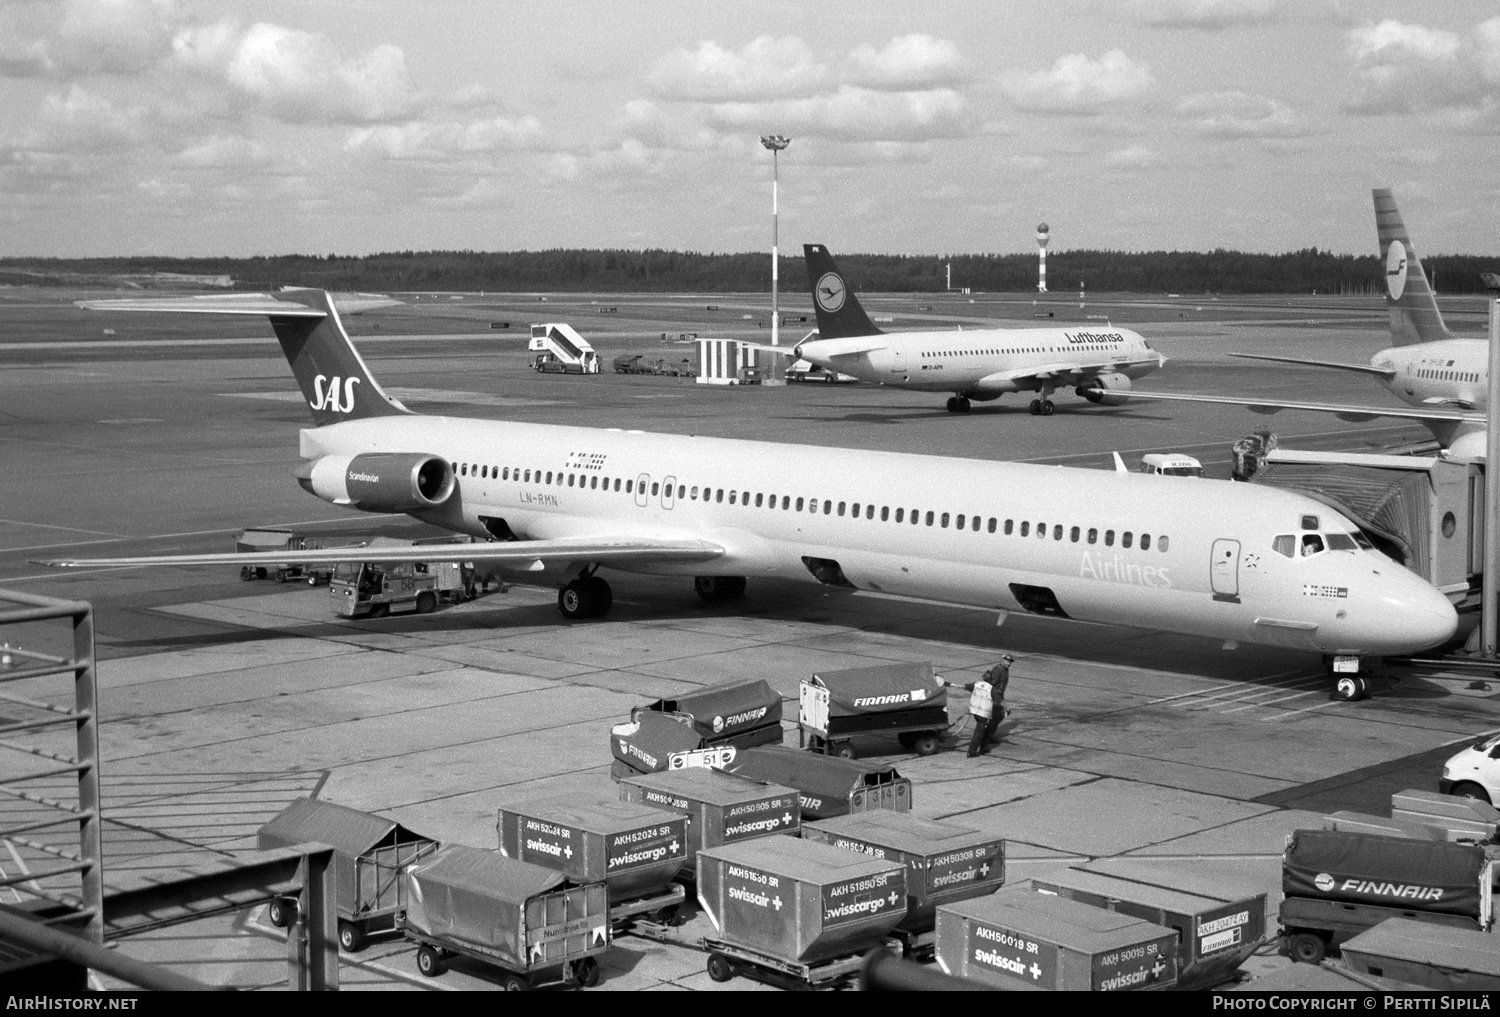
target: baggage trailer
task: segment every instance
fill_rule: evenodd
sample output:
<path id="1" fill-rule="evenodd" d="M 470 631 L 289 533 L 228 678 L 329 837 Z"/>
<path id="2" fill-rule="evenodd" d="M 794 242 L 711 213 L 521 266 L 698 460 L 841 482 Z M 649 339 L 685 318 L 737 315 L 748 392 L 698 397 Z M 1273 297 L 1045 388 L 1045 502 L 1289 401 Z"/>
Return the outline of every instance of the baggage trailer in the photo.
<path id="1" fill-rule="evenodd" d="M 237 536 L 235 550 L 239 553 L 248 553 L 278 551 L 301 551 L 364 546 L 364 542 L 347 541 L 329 544 L 323 538 L 311 537 L 289 529 L 265 527 L 246 528 Z M 334 567 L 330 564 L 307 565 L 276 564 L 269 566 L 242 566 L 239 573 L 242 582 L 270 577 L 280 584 L 290 580 L 305 579 L 311 586 L 329 583 Z"/>
<path id="2" fill-rule="evenodd" d="M 417 944 L 417 969 L 426 977 L 441 976 L 453 956 L 467 957 L 502 969 L 506 990 L 528 989 L 543 981 L 571 980 L 586 988 L 599 983 L 598 956 L 609 949 L 608 890 L 602 881 L 575 883 L 560 872 L 466 845 L 450 845 L 403 871 L 406 905 L 396 924 L 405 939 Z"/>
<path id="3" fill-rule="evenodd" d="M 1177 932 L 1141 919 L 1038 892 L 1027 881 L 986 896 L 939 906 L 936 921 L 936 963 L 943 972 L 1005 989 L 1080 991 L 1112 991 L 1171 988 L 1176 984 Z"/>
<path id="4" fill-rule="evenodd" d="M 1184 989 L 1207 988 L 1234 979 L 1240 967 L 1266 938 L 1267 901 L 1265 893 L 1241 899 L 1208 896 L 1071 867 L 1050 877 L 1030 880 L 1035 890 L 1141 919 L 1177 931 L 1177 988 Z"/>
<path id="5" fill-rule="evenodd" d="M 925 756 L 938 752 L 940 739 L 949 725 L 946 688 L 934 675 L 931 663 L 903 664 L 824 672 L 801 682 L 799 701 L 799 747 L 852 759 L 856 755 L 852 737 L 861 734 L 895 734 L 902 747 Z"/>
<path id="6" fill-rule="evenodd" d="M 632 709 L 630 722 L 612 727 L 610 742 L 615 759 L 610 774 L 617 780 L 635 773 L 655 772 L 690 765 L 725 765 L 734 753 L 714 753 L 701 751 L 725 747 L 736 751 L 763 745 L 781 745 L 782 698 L 763 680 L 747 680 L 716 685 L 685 696 L 658 700 Z"/>
<path id="7" fill-rule="evenodd" d="M 1392 794 L 1392 819 L 1421 823 L 1438 831 L 1439 835 L 1450 841 L 1495 842 L 1500 834 L 1500 813 L 1490 804 L 1476 799 L 1416 789 L 1411 789 Z"/>
<path id="8" fill-rule="evenodd" d="M 816 987 L 848 985 L 858 971 L 864 955 L 874 949 L 889 949 L 885 936 L 905 915 L 905 867 L 898 862 L 878 859 L 818 843 L 786 837 L 767 837 L 703 850 L 698 856 L 697 893 L 699 904 L 714 926 L 714 935 L 703 940 L 710 978 L 723 983 L 740 973 L 775 984 L 798 983 Z"/>
<path id="9" fill-rule="evenodd" d="M 803 839 L 900 863 L 906 867 L 906 916 L 892 931 L 908 955 L 930 959 L 935 942 L 935 911 L 939 904 L 989 894 L 1002 887 L 1004 880 L 1004 840 L 963 826 L 885 810 L 875 810 L 811 822 L 802 828 Z"/>
<path id="10" fill-rule="evenodd" d="M 697 767 L 659 773 L 637 775 L 621 780 L 621 799 L 650 807 L 683 813 L 687 818 L 687 852 L 679 878 L 696 879 L 696 855 L 703 849 L 771 835 L 786 834 L 797 837 L 801 826 L 798 793 L 792 789 L 713 769 Z"/>
<path id="11" fill-rule="evenodd" d="M 1485 932 L 1493 925 L 1492 879 L 1496 863 L 1480 846 L 1342 831 L 1299 830 L 1290 835 L 1283 856 L 1283 898 L 1279 915 L 1288 953 L 1295 962 L 1318 964 L 1330 949 L 1390 918 L 1403 918 Z"/>
<path id="12" fill-rule="evenodd" d="M 658 922 L 670 925 L 686 895 L 682 886 L 673 881 L 687 854 L 687 817 L 683 814 L 627 801 L 570 797 L 529 800 L 498 809 L 497 830 L 501 854 L 555 869 L 580 882 L 604 881 L 609 888 L 610 920 L 618 924 L 645 915 Z"/>
<path id="13" fill-rule="evenodd" d="M 1446 991 L 1500 991 L 1500 946 L 1491 934 L 1393 917 L 1347 941 L 1341 946 L 1344 963 L 1352 971 L 1377 977 L 1387 977 L 1428 989 Z"/>
<path id="14" fill-rule="evenodd" d="M 370 934 L 395 929 L 397 915 L 406 903 L 400 873 L 403 868 L 434 853 L 440 845 L 436 840 L 422 836 L 394 821 L 309 797 L 297 799 L 258 830 L 257 847 L 261 851 L 318 841 L 333 846 L 337 881 L 338 937 L 341 948 L 350 954 L 362 950 Z M 296 920 L 296 898 L 278 898 L 270 905 L 269 918 L 276 927 L 288 927 Z"/>
<path id="15" fill-rule="evenodd" d="M 877 809 L 906 812 L 912 807 L 912 784 L 891 766 L 847 760 L 781 746 L 753 748 L 740 752 L 726 768 L 732 773 L 793 788 L 798 791 L 803 820 L 817 820 Z"/>

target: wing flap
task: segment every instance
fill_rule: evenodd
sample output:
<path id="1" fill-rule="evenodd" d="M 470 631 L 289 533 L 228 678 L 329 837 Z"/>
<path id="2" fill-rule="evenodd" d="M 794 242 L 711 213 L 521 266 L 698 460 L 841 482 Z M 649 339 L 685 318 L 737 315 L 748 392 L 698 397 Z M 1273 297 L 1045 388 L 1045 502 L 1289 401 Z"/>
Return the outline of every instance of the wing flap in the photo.
<path id="1" fill-rule="evenodd" d="M 603 565 L 690 563 L 710 561 L 724 555 L 724 548 L 711 542 L 689 539 L 665 539 L 630 536 L 615 538 L 574 538 L 550 540 L 374 547 L 350 547 L 303 551 L 226 552 L 110 558 L 44 560 L 34 564 L 62 568 L 139 567 L 278 564 L 293 565 L 356 563 L 393 563 L 435 561 L 458 561 L 490 564 L 534 571 L 550 562 L 586 561 Z"/>
<path id="2" fill-rule="evenodd" d="M 1230 352 L 1228 356 L 1239 358 L 1327 368 L 1371 375 L 1389 380 L 1396 376 L 1396 370 L 1379 368 L 1369 365 L 1361 365 L 1268 355 L 1236 353 Z"/>

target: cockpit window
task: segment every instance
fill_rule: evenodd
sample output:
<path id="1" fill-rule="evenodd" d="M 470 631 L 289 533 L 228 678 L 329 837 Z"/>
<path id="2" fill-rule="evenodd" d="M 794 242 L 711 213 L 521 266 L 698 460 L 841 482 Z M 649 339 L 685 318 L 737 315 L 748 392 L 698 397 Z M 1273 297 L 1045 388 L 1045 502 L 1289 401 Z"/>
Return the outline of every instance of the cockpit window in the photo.
<path id="1" fill-rule="evenodd" d="M 1329 550 L 1344 550 L 1351 551 L 1358 550 L 1358 546 L 1352 536 L 1348 534 L 1331 532 L 1324 535 Z"/>
<path id="2" fill-rule="evenodd" d="M 1315 515 L 1303 515 L 1301 518 L 1301 528 L 1304 530 L 1317 530 L 1319 527 L 1319 517 Z"/>
<path id="3" fill-rule="evenodd" d="M 1302 535 L 1301 542 L 1301 556 L 1305 558 L 1321 553 L 1326 549 L 1321 535 L 1314 533 L 1307 533 Z"/>
<path id="4" fill-rule="evenodd" d="M 1288 534 L 1286 535 L 1279 535 L 1273 539 L 1273 550 L 1281 554 L 1286 557 L 1291 558 L 1295 556 L 1295 536 Z"/>
<path id="5" fill-rule="evenodd" d="M 1374 550 L 1375 546 L 1363 532 L 1359 531 L 1354 531 L 1348 534 L 1359 548 L 1367 550 Z"/>

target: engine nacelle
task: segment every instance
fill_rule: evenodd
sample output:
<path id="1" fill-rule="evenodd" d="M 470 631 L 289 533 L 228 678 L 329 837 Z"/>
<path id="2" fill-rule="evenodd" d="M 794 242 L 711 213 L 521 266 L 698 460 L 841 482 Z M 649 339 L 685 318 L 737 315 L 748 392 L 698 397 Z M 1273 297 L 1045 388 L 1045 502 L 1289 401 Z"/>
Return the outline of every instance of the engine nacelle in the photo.
<path id="1" fill-rule="evenodd" d="M 1130 377 L 1120 373 L 1108 373 L 1101 375 L 1088 385 L 1079 387 L 1075 390 L 1077 395 L 1093 403 L 1109 406 L 1117 406 L 1125 404 L 1128 400 L 1132 385 Z"/>
<path id="2" fill-rule="evenodd" d="M 440 507 L 454 494 L 456 482 L 451 465 L 442 457 L 425 454 L 367 453 L 353 456 L 326 456 L 305 465 L 297 473 L 299 484 L 311 493 L 334 504 L 349 505 L 365 511 L 388 513 L 409 513 Z"/>

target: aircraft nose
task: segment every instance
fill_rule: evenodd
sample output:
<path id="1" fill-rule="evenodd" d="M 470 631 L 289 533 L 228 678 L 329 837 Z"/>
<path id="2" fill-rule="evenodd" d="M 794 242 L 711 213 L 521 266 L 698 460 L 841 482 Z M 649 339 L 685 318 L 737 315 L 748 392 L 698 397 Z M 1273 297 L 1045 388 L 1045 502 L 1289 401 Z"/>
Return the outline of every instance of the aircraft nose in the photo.
<path id="1" fill-rule="evenodd" d="M 1458 616 L 1453 606 L 1443 594 L 1420 577 L 1398 568 L 1396 575 L 1384 577 L 1396 580 L 1381 600 L 1379 615 L 1386 639 L 1391 645 L 1385 653 L 1411 653 L 1432 648 L 1450 640 L 1457 630 Z"/>

